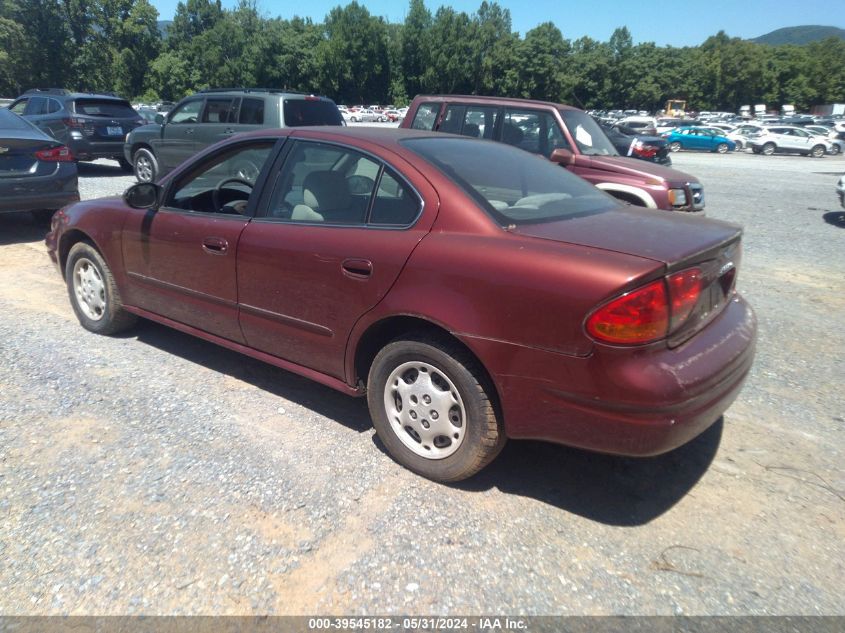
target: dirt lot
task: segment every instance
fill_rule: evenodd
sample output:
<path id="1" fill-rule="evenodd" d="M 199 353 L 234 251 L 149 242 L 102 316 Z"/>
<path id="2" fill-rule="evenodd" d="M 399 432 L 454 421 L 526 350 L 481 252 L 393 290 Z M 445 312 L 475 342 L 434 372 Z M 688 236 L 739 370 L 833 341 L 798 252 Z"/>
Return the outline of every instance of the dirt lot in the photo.
<path id="1" fill-rule="evenodd" d="M 746 235 L 739 285 L 761 319 L 758 358 L 748 385 L 721 422 L 691 444 L 660 458 L 641 460 L 612 458 L 534 442 L 511 442 L 494 465 L 461 486 L 438 486 L 401 469 L 382 450 L 371 428 L 364 403 L 265 365 L 145 321 L 125 337 L 107 338 L 87 333 L 75 321 L 62 280 L 45 255 L 43 230 L 24 215 L 0 216 L 0 560 L 0 614 L 300 614 L 304 613 L 453 614 L 845 614 L 845 453 L 845 365 L 845 224 L 833 188 L 845 159 L 682 153 L 674 156 L 676 167 L 697 175 L 705 184 L 709 216 L 743 223 Z M 82 197 L 119 193 L 131 182 L 112 163 L 83 166 Z"/>

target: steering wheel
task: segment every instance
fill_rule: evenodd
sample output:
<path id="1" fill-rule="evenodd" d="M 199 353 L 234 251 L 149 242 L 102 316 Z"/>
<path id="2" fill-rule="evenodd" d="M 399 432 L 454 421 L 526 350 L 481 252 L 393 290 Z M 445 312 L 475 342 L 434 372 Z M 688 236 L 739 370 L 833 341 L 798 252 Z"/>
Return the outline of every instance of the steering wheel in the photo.
<path id="1" fill-rule="evenodd" d="M 212 192 L 212 202 L 215 210 L 218 212 L 222 211 L 223 206 L 220 203 L 220 197 L 222 189 L 228 184 L 236 183 L 248 186 L 251 192 L 254 187 L 254 184 L 240 177 L 229 177 L 220 181 Z"/>

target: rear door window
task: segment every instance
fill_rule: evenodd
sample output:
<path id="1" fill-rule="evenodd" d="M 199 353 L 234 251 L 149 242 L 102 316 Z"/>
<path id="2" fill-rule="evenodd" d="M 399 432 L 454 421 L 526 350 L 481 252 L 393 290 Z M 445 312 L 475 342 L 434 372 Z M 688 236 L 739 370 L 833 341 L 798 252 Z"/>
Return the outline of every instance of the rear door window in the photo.
<path id="1" fill-rule="evenodd" d="M 456 105 L 451 105 L 447 107 L 445 115 L 438 131 L 446 133 L 460 134 L 463 123 L 465 108 L 464 106 Z"/>
<path id="2" fill-rule="evenodd" d="M 321 125 L 343 125 L 342 116 L 334 103 L 326 100 L 304 98 L 306 99 L 285 99 L 283 105 L 284 125 L 291 127 Z"/>
<path id="3" fill-rule="evenodd" d="M 430 131 L 434 130 L 440 107 L 440 103 L 423 103 L 418 108 L 411 126 L 413 129 Z"/>
<path id="4" fill-rule="evenodd" d="M 202 122 L 207 123 L 227 123 L 232 122 L 233 106 L 234 98 L 207 98 L 206 105 L 202 117 Z"/>
<path id="5" fill-rule="evenodd" d="M 246 125 L 263 125 L 264 121 L 264 102 L 262 99 L 248 98 L 243 98 L 241 101 L 238 116 L 238 123 Z"/>
<path id="6" fill-rule="evenodd" d="M 462 135 L 476 138 L 493 139 L 498 118 L 499 110 L 494 107 L 487 107 L 475 106 L 469 105 L 466 109 L 463 126 L 461 133 Z"/>
<path id="7" fill-rule="evenodd" d="M 128 102 L 124 101 L 109 99 L 110 100 L 91 98 L 77 99 L 75 102 L 75 111 L 79 114 L 89 116 L 108 118 L 126 118 L 137 119 L 137 114 Z"/>

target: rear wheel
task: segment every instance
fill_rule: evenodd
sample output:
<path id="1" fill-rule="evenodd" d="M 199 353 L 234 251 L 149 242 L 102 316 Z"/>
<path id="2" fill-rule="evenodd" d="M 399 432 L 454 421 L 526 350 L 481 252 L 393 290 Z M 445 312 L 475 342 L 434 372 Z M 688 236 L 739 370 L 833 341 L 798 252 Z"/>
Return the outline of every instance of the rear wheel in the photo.
<path id="1" fill-rule="evenodd" d="M 81 242 L 74 245 L 70 250 L 65 268 L 68 292 L 71 304 L 82 326 L 89 331 L 106 335 L 117 333 L 134 325 L 137 317 L 125 311 L 110 269 L 98 251 L 88 243 Z"/>
<path id="2" fill-rule="evenodd" d="M 453 342 L 424 338 L 410 338 L 389 343 L 375 357 L 368 378 L 368 402 L 373 423 L 378 435 L 394 459 L 407 468 L 430 479 L 443 482 L 458 481 L 472 476 L 492 461 L 501 450 L 505 442 L 503 426 L 492 402 L 493 392 L 476 361 L 469 353 Z"/>
<path id="3" fill-rule="evenodd" d="M 156 158 L 150 150 L 146 148 L 140 148 L 135 153 L 133 157 L 134 161 L 134 174 L 139 182 L 153 182 L 158 174 L 158 166 Z"/>
<path id="4" fill-rule="evenodd" d="M 721 154 L 727 153 L 727 152 L 729 148 L 727 144 L 725 143 L 719 143 L 716 148 L 716 152 L 720 153 Z"/>
<path id="5" fill-rule="evenodd" d="M 826 150 L 825 146 L 821 145 L 816 145 L 811 149 L 810 156 L 817 158 L 821 158 L 825 156 Z"/>
<path id="6" fill-rule="evenodd" d="M 680 151 L 682 147 L 680 142 L 674 141 L 669 144 L 669 148 L 671 152 L 676 152 Z"/>
<path id="7" fill-rule="evenodd" d="M 740 151 L 744 149 L 743 141 L 737 140 L 735 142 L 736 148 L 735 146 L 736 151 Z"/>
<path id="8" fill-rule="evenodd" d="M 774 143 L 769 142 L 764 144 L 761 151 L 765 155 L 769 156 L 774 154 L 776 147 Z"/>

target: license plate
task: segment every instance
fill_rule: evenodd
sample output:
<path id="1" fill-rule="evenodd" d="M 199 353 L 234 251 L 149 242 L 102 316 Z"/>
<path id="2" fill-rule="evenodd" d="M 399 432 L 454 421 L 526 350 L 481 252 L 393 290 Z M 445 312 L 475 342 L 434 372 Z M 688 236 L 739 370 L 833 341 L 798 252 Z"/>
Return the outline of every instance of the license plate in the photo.
<path id="1" fill-rule="evenodd" d="M 106 128 L 107 134 L 111 136 L 118 136 L 122 135 L 122 127 L 119 126 L 115 127 L 110 126 Z"/>

